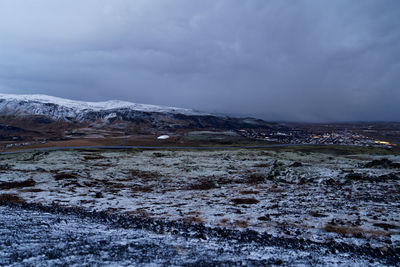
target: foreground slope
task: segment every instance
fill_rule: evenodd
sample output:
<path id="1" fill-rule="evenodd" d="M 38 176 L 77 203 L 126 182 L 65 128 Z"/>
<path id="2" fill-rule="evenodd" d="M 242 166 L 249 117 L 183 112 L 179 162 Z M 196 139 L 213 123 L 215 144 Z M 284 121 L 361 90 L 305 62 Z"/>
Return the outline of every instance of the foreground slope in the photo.
<path id="1" fill-rule="evenodd" d="M 0 239 L 0 264 L 14 266 L 27 265 L 31 266 L 54 265 L 77 265 L 81 266 L 108 265 L 128 266 L 137 265 L 166 266 L 228 266 L 293 265 L 310 265 L 314 266 L 337 265 L 349 266 L 384 265 L 395 264 L 398 258 L 387 253 L 378 255 L 372 250 L 365 247 L 355 249 L 351 246 L 333 243 L 326 245 L 310 242 L 273 237 L 267 234 L 259 234 L 249 231 L 237 231 L 207 228 L 201 226 L 167 222 L 96 212 L 89 212 L 78 209 L 68 209 L 55 206 L 46 207 L 24 204 L 0 206 L 0 235 L 4 238 Z"/>
<path id="2" fill-rule="evenodd" d="M 214 227 L 225 227 L 233 229 L 251 229 L 283 237 L 299 238 L 325 243 L 333 240 L 356 245 L 370 245 L 378 249 L 400 249 L 400 194 L 400 156 L 388 150 L 352 148 L 305 148 L 296 148 L 261 150 L 247 150 L 241 149 L 212 151 L 152 150 L 103 151 L 99 150 L 36 152 L 1 155 L 1 178 L 0 189 L 2 199 L 11 200 L 16 197 L 28 202 L 46 204 L 56 203 L 63 205 L 122 214 L 132 214 L 150 218 L 203 224 Z"/>

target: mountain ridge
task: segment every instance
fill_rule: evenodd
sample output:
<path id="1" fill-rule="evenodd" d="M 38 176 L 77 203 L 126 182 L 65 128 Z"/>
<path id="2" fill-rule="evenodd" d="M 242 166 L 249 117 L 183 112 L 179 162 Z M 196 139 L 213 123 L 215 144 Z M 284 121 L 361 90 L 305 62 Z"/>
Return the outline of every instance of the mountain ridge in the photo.
<path id="1" fill-rule="evenodd" d="M 40 132 L 44 136 L 51 135 L 53 139 L 57 136 L 61 138 L 74 135 L 92 136 L 105 131 L 111 136 L 124 136 L 138 134 L 153 134 L 157 132 L 172 132 L 202 129 L 225 130 L 232 130 L 246 128 L 269 128 L 279 126 L 275 123 L 269 123 L 259 119 L 249 118 L 241 118 L 203 113 L 189 109 L 132 103 L 124 101 L 113 100 L 100 102 L 92 102 L 78 101 L 43 95 L 28 95 L 0 94 L 0 123 L 21 128 L 28 131 Z M 2 131 L 3 135 L 13 136 L 13 132 L 7 133 L 6 129 Z"/>
<path id="2" fill-rule="evenodd" d="M 191 109 L 145 104 L 141 104 L 119 100 L 112 100 L 96 102 L 74 100 L 39 94 L 26 94 L 22 95 L 12 94 L 0 94 L 0 112 L 3 113 L 8 109 L 32 115 L 49 115 L 49 109 L 41 110 L 40 111 L 41 105 L 51 107 L 51 105 L 55 105 L 59 106 L 61 110 L 55 114 L 51 115 L 54 119 L 59 119 L 64 116 L 65 117 L 77 116 L 78 113 L 87 112 L 92 112 L 105 111 L 119 109 L 123 109 L 144 112 L 172 113 L 177 114 L 194 115 L 198 116 L 207 115 L 211 115 L 211 114 L 195 111 Z"/>

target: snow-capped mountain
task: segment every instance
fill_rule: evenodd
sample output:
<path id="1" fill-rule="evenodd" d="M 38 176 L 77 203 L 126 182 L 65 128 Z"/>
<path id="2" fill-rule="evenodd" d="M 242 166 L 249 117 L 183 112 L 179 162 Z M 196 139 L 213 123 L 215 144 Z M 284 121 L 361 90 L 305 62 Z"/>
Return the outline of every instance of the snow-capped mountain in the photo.
<path id="1" fill-rule="evenodd" d="M 107 117 L 114 114 L 117 111 L 126 111 L 152 113 L 165 113 L 189 115 L 200 116 L 209 114 L 202 113 L 189 109 L 151 105 L 133 103 L 124 101 L 113 100 L 101 102 L 88 102 L 71 100 L 62 98 L 44 95 L 27 95 L 5 94 L 0 94 L 0 114 L 14 115 L 40 115 L 47 116 L 56 120 L 84 120 L 89 113 L 93 118 L 93 113 L 98 112 Z"/>
<path id="2" fill-rule="evenodd" d="M 190 129 L 215 129 L 228 130 L 246 128 L 269 128 L 274 126 L 264 121 L 250 118 L 235 118 L 198 112 L 190 109 L 139 104 L 122 101 L 89 102 L 77 101 L 44 95 L 28 95 L 0 94 L 0 125 L 4 126 L 0 131 L 0 139 L 10 140 L 16 137 L 15 130 L 11 131 L 9 126 L 16 127 L 22 139 L 27 140 L 26 136 L 54 138 L 68 138 L 72 136 L 123 136 L 139 134 L 146 134 L 160 132 L 169 132 L 186 131 Z"/>

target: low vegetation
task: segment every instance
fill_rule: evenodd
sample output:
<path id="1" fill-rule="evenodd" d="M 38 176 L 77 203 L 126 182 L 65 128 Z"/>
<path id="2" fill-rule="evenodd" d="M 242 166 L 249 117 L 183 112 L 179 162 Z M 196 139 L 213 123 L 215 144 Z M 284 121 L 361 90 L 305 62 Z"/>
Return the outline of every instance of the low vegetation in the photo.
<path id="1" fill-rule="evenodd" d="M 54 203 L 66 206 L 79 206 L 89 210 L 105 211 L 109 213 L 122 213 L 136 216 L 242 229 L 242 228 L 271 233 L 285 237 L 322 240 L 337 240 L 341 242 L 356 242 L 362 244 L 400 246 L 399 210 L 400 174 L 396 164 L 400 161 L 400 155 L 376 148 L 348 148 L 333 146 L 323 148 L 315 147 L 255 149 L 193 150 L 152 150 L 116 151 L 106 150 L 54 151 L 43 154 L 33 152 L 8 155 L 0 155 L 1 165 L 0 187 L 1 201 L 20 203 L 24 201 L 48 204 Z"/>

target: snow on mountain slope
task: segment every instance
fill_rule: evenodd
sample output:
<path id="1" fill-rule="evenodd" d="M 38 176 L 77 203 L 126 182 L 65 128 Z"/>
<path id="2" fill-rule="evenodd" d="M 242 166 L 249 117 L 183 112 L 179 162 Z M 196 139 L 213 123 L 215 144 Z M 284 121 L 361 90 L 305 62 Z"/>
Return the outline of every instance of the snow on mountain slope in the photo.
<path id="1" fill-rule="evenodd" d="M 200 116 L 209 114 L 202 113 L 189 109 L 170 107 L 133 103 L 124 101 L 113 100 L 101 102 L 90 102 L 70 100 L 57 97 L 36 94 L 32 95 L 0 94 L 0 113 L 10 115 L 44 115 L 49 116 L 55 119 L 64 119 L 70 117 L 75 118 L 82 117 L 83 114 L 90 112 L 110 111 L 120 109 L 126 109 L 134 111 L 147 112 L 167 113 L 191 115 L 195 115 Z"/>

